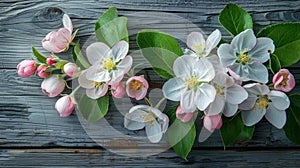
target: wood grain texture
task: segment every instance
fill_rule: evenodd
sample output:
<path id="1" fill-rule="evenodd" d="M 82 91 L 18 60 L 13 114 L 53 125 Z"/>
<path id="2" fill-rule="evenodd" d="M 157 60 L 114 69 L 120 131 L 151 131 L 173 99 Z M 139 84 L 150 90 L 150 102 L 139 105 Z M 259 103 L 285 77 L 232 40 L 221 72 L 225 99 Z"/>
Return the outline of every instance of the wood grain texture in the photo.
<path id="1" fill-rule="evenodd" d="M 84 166 L 119 166 L 175 167 L 222 167 L 240 167 L 244 166 L 257 167 L 265 167 L 300 166 L 299 160 L 300 156 L 299 146 L 290 142 L 285 136 L 284 132 L 275 128 L 265 121 L 258 124 L 252 142 L 238 144 L 224 152 L 219 133 L 215 132 L 204 144 L 196 142 L 187 162 L 177 157 L 171 150 L 155 156 L 140 159 L 120 156 L 103 149 L 88 136 L 80 124 L 75 113 L 67 118 L 60 118 L 54 108 L 57 98 L 51 99 L 44 95 L 40 89 L 41 80 L 36 77 L 26 78 L 18 78 L 15 68 L 19 61 L 31 57 L 31 46 L 35 46 L 40 51 L 49 54 L 42 49 L 40 40 L 49 32 L 62 27 L 61 18 L 64 13 L 70 14 L 75 29 L 79 29 L 78 37 L 83 45 L 93 34 L 94 23 L 103 12 L 110 6 L 117 6 L 120 15 L 124 15 L 129 17 L 128 29 L 132 35 L 130 39 L 131 49 L 137 49 L 134 34 L 141 29 L 150 28 L 165 31 L 181 39 L 185 38 L 194 28 L 190 23 L 194 24 L 202 29 L 205 34 L 209 34 L 214 29 L 219 28 L 226 39 L 230 36 L 218 23 L 218 15 L 220 11 L 229 1 L 225 0 L 220 1 L 190 0 L 130 0 L 124 1 L 102 0 L 60 0 L 52 1 L 32 0 L 22 1 L 9 0 L 0 2 L 0 147 L 0 167 L 17 166 L 23 167 L 42 166 L 54 167 L 59 166 L 65 167 Z M 248 11 L 253 17 L 256 32 L 263 27 L 270 24 L 284 22 L 300 22 L 300 1 L 268 0 L 264 1 L 252 0 L 235 0 L 230 2 L 236 3 Z M 114 123 L 114 127 L 128 135 L 139 136 L 143 135 L 143 131 L 127 131 L 122 124 L 123 118 L 112 104 L 110 112 L 106 118 L 109 122 Z M 182 17 L 188 21 L 182 22 L 176 19 L 152 13 L 167 12 Z M 300 79 L 300 64 L 296 64 L 290 70 L 296 74 L 296 79 Z M 152 70 L 147 72 L 153 83 L 161 83 L 161 79 L 154 75 Z M 135 15 L 135 12 L 145 12 L 149 14 L 147 18 Z M 59 55 L 64 59 L 70 59 L 71 52 Z M 143 147 L 153 148 L 148 144 L 142 144 Z M 197 122 L 199 128 L 202 122 Z M 300 91 L 299 87 L 294 91 Z M 121 143 L 120 147 L 125 147 Z"/>

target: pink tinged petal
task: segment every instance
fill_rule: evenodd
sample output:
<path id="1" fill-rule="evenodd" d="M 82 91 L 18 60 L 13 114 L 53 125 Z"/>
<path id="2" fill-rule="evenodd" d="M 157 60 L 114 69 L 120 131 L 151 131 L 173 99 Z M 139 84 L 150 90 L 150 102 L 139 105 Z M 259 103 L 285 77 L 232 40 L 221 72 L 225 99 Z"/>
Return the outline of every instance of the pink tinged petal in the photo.
<path id="1" fill-rule="evenodd" d="M 211 116 L 205 116 L 203 120 L 203 125 L 208 131 L 213 132 L 214 132 L 215 129 L 220 129 L 222 126 L 222 120 L 221 115 L 215 115 Z"/>
<path id="2" fill-rule="evenodd" d="M 237 57 L 235 52 L 232 47 L 228 44 L 221 44 L 217 51 L 218 55 L 220 58 L 220 60 L 224 67 L 226 67 L 232 65 L 236 62 Z"/>
<path id="3" fill-rule="evenodd" d="M 91 66 L 91 67 L 87 69 L 86 78 L 89 80 L 100 82 L 108 82 L 111 78 L 110 73 L 106 70 L 103 69 L 97 65 L 95 65 Z"/>
<path id="4" fill-rule="evenodd" d="M 254 81 L 262 83 L 267 83 L 268 81 L 268 74 L 269 76 L 268 70 L 262 63 L 258 62 L 254 62 L 248 65 L 249 74 L 248 78 Z"/>
<path id="5" fill-rule="evenodd" d="M 275 48 L 274 43 L 273 45 L 273 40 L 269 38 L 263 37 L 259 38 L 257 38 L 256 46 L 249 52 L 249 55 L 251 55 L 251 59 L 254 61 L 257 61 L 263 63 L 269 60 L 270 58 L 270 52 L 274 52 Z"/>
<path id="6" fill-rule="evenodd" d="M 184 56 L 179 57 L 174 61 L 173 68 L 174 74 L 177 76 L 175 77 L 188 78 L 192 77 L 193 68 L 196 61 L 196 58 L 186 55 L 182 55 Z"/>
<path id="7" fill-rule="evenodd" d="M 93 99 L 97 99 L 103 96 L 107 93 L 108 89 L 108 85 L 107 84 L 103 84 L 99 87 L 90 89 L 86 89 L 86 92 L 87 96 Z"/>
<path id="8" fill-rule="evenodd" d="M 189 122 L 193 117 L 194 113 L 195 112 L 185 112 L 181 109 L 181 105 L 180 107 L 179 105 L 176 111 L 176 118 L 180 120 L 185 123 Z"/>
<path id="9" fill-rule="evenodd" d="M 119 62 L 120 60 L 124 59 L 128 52 L 129 48 L 129 44 L 125 41 L 124 42 L 123 40 L 118 42 L 112 47 L 111 52 L 111 56 L 115 62 Z"/>
<path id="10" fill-rule="evenodd" d="M 256 44 L 256 38 L 252 29 L 248 29 L 235 36 L 233 39 L 231 43 L 231 44 L 235 49 L 238 53 L 244 51 L 245 48 L 252 49 Z"/>
<path id="11" fill-rule="evenodd" d="M 224 96 L 222 96 L 216 95 L 215 100 L 209 105 L 207 109 L 205 109 L 204 113 L 206 114 L 204 115 L 211 116 L 216 115 L 222 112 L 224 108 L 225 103 L 225 99 Z"/>
<path id="12" fill-rule="evenodd" d="M 120 83 L 118 83 L 111 86 L 112 92 L 111 90 L 112 95 L 116 98 L 122 98 L 124 96 L 125 92 L 125 90 L 122 84 Z"/>
<path id="13" fill-rule="evenodd" d="M 236 84 L 234 84 L 234 85 L 228 88 L 227 87 L 226 94 L 226 102 L 228 102 L 232 104 L 239 104 L 241 103 L 248 98 L 248 94 L 244 88 Z"/>
<path id="14" fill-rule="evenodd" d="M 165 97 L 170 100 L 175 101 L 180 101 L 181 95 L 185 90 L 185 84 L 183 80 L 179 78 L 171 78 L 164 84 L 162 89 L 163 91 L 164 97 Z"/>
<path id="15" fill-rule="evenodd" d="M 55 97 L 61 93 L 64 89 L 65 88 L 65 84 L 64 80 L 55 76 L 51 76 L 51 77 L 44 79 L 44 80 L 41 85 L 42 91 L 50 97 Z"/>
<path id="16" fill-rule="evenodd" d="M 44 65 L 40 65 L 37 69 L 38 76 L 42 78 L 45 78 L 50 75 L 50 72 L 45 72 L 45 71 L 47 68 L 48 67 Z"/>
<path id="17" fill-rule="evenodd" d="M 17 71 L 19 76 L 24 77 L 28 77 L 34 74 L 37 69 L 35 65 L 36 63 L 35 61 L 31 60 L 24 60 L 20 62 L 17 66 Z"/>
<path id="18" fill-rule="evenodd" d="M 197 106 L 198 109 L 202 111 L 206 109 L 209 105 L 210 103 L 214 101 L 216 95 L 216 91 L 214 87 L 212 85 L 208 84 L 202 84 L 197 90 L 196 95 L 194 101 Z"/>
<path id="19" fill-rule="evenodd" d="M 82 71 L 78 79 L 79 84 L 81 87 L 89 89 L 94 88 L 94 81 L 90 80 L 89 81 L 86 77 L 87 70 L 83 70 L 85 71 Z"/>
<path id="20" fill-rule="evenodd" d="M 52 52 L 56 50 L 58 50 L 55 45 L 54 42 L 56 40 L 54 40 L 56 36 L 57 32 L 51 31 L 53 32 L 48 33 L 44 39 L 42 40 L 42 44 L 43 48 L 47 50 L 48 51 Z"/>
<path id="21" fill-rule="evenodd" d="M 191 89 L 192 90 L 188 90 L 182 94 L 180 102 L 180 105 L 183 111 L 188 111 L 192 112 L 196 110 L 195 99 L 195 91 Z"/>
<path id="22" fill-rule="evenodd" d="M 285 126 L 286 120 L 286 112 L 284 110 L 280 110 L 273 106 L 275 104 L 271 103 L 270 103 L 268 107 L 268 109 L 265 115 L 265 118 L 274 126 L 279 129 L 283 128 L 284 124 Z"/>
<path id="23" fill-rule="evenodd" d="M 227 102 L 226 101 L 223 113 L 226 117 L 231 117 L 235 115 L 238 109 L 238 105 L 236 104 L 231 104 Z"/>
<path id="24" fill-rule="evenodd" d="M 157 143 L 161 140 L 163 133 L 162 134 L 162 129 L 159 123 L 155 120 L 154 119 L 153 124 L 151 124 L 148 122 L 147 122 L 145 127 L 146 129 L 146 134 L 151 143 Z"/>
<path id="25" fill-rule="evenodd" d="M 192 72 L 195 74 L 198 79 L 198 81 L 203 81 L 208 82 L 214 79 L 215 75 L 215 71 L 213 65 L 208 61 L 206 57 L 204 57 L 193 63 L 195 64 Z"/>
<path id="26" fill-rule="evenodd" d="M 208 55 L 212 50 L 213 49 L 218 45 L 221 39 L 221 32 L 217 29 L 211 33 L 208 37 L 206 41 L 206 48 L 205 46 L 206 51 L 206 55 Z"/>
<path id="27" fill-rule="evenodd" d="M 252 126 L 259 122 L 263 117 L 266 113 L 266 108 L 262 108 L 259 106 L 255 106 L 255 108 L 251 110 L 243 111 L 241 113 L 243 121 L 246 126 Z"/>
<path id="28" fill-rule="evenodd" d="M 289 74 L 288 77 L 289 78 L 287 82 L 286 92 L 288 92 L 292 90 L 295 86 L 296 83 L 293 75 L 291 74 Z"/>
<path id="29" fill-rule="evenodd" d="M 76 64 L 70 62 L 68 63 L 63 66 L 63 70 L 65 74 L 66 74 L 70 77 L 73 77 L 78 73 L 79 69 Z"/>
<path id="30" fill-rule="evenodd" d="M 64 14 L 63 17 L 62 21 L 63 21 L 64 28 L 68 29 L 71 33 L 73 31 L 73 27 L 70 17 L 66 14 Z"/>
<path id="31" fill-rule="evenodd" d="M 135 96 L 136 100 L 140 100 L 144 98 L 145 97 L 147 93 L 147 89 L 146 88 L 142 88 L 137 92 L 135 92 Z"/>
<path id="32" fill-rule="evenodd" d="M 69 95 L 62 97 L 56 101 L 55 108 L 60 115 L 60 117 L 66 117 L 70 115 L 73 111 L 74 109 L 74 105 L 70 96 Z"/>
<path id="33" fill-rule="evenodd" d="M 268 96 L 271 101 L 272 101 L 272 105 L 279 110 L 286 110 L 290 105 L 290 101 L 288 97 L 285 93 L 278 91 L 273 90 L 269 92 Z"/>
<path id="34" fill-rule="evenodd" d="M 68 46 L 72 39 L 72 35 L 70 31 L 68 29 L 62 28 L 60 29 L 59 29 L 55 37 L 54 42 L 55 47 L 56 45 L 57 50 L 53 51 L 54 53 L 58 53 L 64 51 L 68 48 Z"/>
<path id="35" fill-rule="evenodd" d="M 102 59 L 110 49 L 107 45 L 101 42 L 96 42 L 92 44 L 87 47 L 86 52 L 89 63 L 93 65 L 95 64 L 99 64 L 99 66 L 101 62 L 100 62 Z"/>
<path id="36" fill-rule="evenodd" d="M 280 83 L 283 81 L 284 77 L 280 75 L 276 76 L 276 77 L 275 81 L 273 77 L 274 88 L 277 90 L 282 90 L 281 86 L 280 88 Z"/>
<path id="37" fill-rule="evenodd" d="M 187 37 L 187 46 L 191 49 L 197 53 L 202 53 L 204 51 L 205 45 L 205 40 L 202 34 L 198 32 L 191 32 Z"/>

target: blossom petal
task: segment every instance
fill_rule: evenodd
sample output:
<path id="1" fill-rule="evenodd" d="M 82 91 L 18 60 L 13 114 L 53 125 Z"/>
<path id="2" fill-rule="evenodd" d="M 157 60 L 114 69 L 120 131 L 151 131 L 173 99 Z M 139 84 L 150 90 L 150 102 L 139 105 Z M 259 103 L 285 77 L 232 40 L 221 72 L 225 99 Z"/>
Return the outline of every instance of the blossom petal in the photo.
<path id="1" fill-rule="evenodd" d="M 93 43 L 87 47 L 86 52 L 87 57 L 90 64 L 94 65 L 95 64 L 100 64 L 100 62 L 101 60 L 110 49 L 107 45 L 101 42 L 97 42 Z"/>
<path id="2" fill-rule="evenodd" d="M 165 97 L 170 100 L 175 101 L 180 101 L 181 95 L 183 91 L 184 93 L 185 88 L 185 84 L 183 80 L 180 78 L 171 78 L 164 84 L 162 89 L 163 91 L 164 97 Z"/>
<path id="3" fill-rule="evenodd" d="M 254 95 L 255 96 L 249 95 L 249 97 L 244 101 L 240 104 L 239 105 L 239 109 L 244 110 L 251 110 L 254 106 L 256 102 L 257 98 L 257 97 L 258 96 Z"/>
<path id="4" fill-rule="evenodd" d="M 147 121 L 145 128 L 146 126 L 146 134 L 148 138 L 150 141 L 150 142 L 154 143 L 158 143 L 161 139 L 163 134 L 162 133 L 161 127 L 159 123 L 155 120 L 153 120 L 153 124 L 151 124 L 148 122 Z"/>
<path id="5" fill-rule="evenodd" d="M 213 65 L 210 63 L 206 57 L 204 57 L 193 63 L 195 64 L 193 70 L 193 74 L 197 75 L 198 81 L 202 81 L 208 82 L 214 79 L 215 75 L 215 71 Z"/>
<path id="6" fill-rule="evenodd" d="M 102 69 L 100 66 L 96 65 L 94 65 L 87 69 L 86 78 L 89 80 L 100 82 L 106 82 L 110 80 L 111 79 L 110 74 L 107 70 Z"/>
<path id="7" fill-rule="evenodd" d="M 265 95 L 269 93 L 270 91 L 268 86 L 267 85 L 263 85 L 258 83 L 250 83 L 252 84 L 248 84 L 244 85 L 244 87 L 247 91 L 249 93 L 249 97 L 252 96 L 261 95 Z"/>
<path id="8" fill-rule="evenodd" d="M 259 122 L 263 117 L 266 113 L 266 108 L 259 109 L 261 108 L 258 106 L 256 106 L 255 109 L 244 111 L 241 112 L 242 117 L 243 121 L 246 126 L 252 126 Z"/>
<path id="9" fill-rule="evenodd" d="M 204 50 L 205 44 L 205 40 L 202 34 L 198 32 L 191 32 L 187 37 L 187 46 L 191 49 L 197 53 L 202 53 Z"/>
<path id="10" fill-rule="evenodd" d="M 243 65 L 240 63 L 235 63 L 227 68 L 231 69 L 230 70 L 236 74 L 237 77 L 236 78 L 239 80 L 245 81 L 249 81 L 250 80 L 249 78 L 249 74 L 248 65 Z M 235 75 L 233 75 L 230 73 L 234 78 L 235 76 Z"/>
<path id="11" fill-rule="evenodd" d="M 90 89 L 86 89 L 86 92 L 87 96 L 93 99 L 97 99 L 103 96 L 107 93 L 108 87 L 108 85 L 106 84 L 102 84 L 102 86 L 95 88 Z"/>
<path id="12" fill-rule="evenodd" d="M 231 44 L 238 53 L 244 51 L 244 49 L 252 49 L 256 44 L 256 38 L 252 29 L 248 29 L 235 36 L 233 39 L 231 43 Z"/>
<path id="13" fill-rule="evenodd" d="M 70 17 L 66 14 L 64 14 L 63 16 L 63 20 L 62 18 L 63 22 L 64 28 L 68 29 L 72 34 L 73 28 L 73 27 Z"/>
<path id="14" fill-rule="evenodd" d="M 248 74 L 249 79 L 250 79 L 257 82 L 266 83 L 268 82 L 268 71 L 267 69 L 262 63 L 258 62 L 254 62 L 250 64 L 249 64 L 248 68 L 249 72 L 249 76 Z"/>
<path id="15" fill-rule="evenodd" d="M 123 59 L 125 59 L 123 58 L 127 55 L 129 48 L 129 44 L 125 41 L 123 40 L 118 42 L 112 47 L 111 52 L 111 56 L 112 56 L 114 61 L 117 62 L 118 62 Z"/>
<path id="16" fill-rule="evenodd" d="M 231 104 L 227 102 L 226 101 L 223 113 L 226 117 L 232 117 L 235 113 L 236 115 L 236 113 L 238 109 L 238 105 L 236 104 Z"/>
<path id="17" fill-rule="evenodd" d="M 224 44 L 220 45 L 220 46 L 217 51 L 218 55 L 220 58 L 222 64 L 226 67 L 231 65 L 235 63 L 237 58 L 236 55 L 236 54 L 231 45 L 227 44 Z"/>
<path id="18" fill-rule="evenodd" d="M 189 90 L 183 93 L 181 97 L 180 104 L 181 107 L 183 111 L 190 112 L 194 112 L 196 110 L 196 106 L 194 102 L 195 98 L 195 92 L 192 88 L 191 90 Z"/>
<path id="19" fill-rule="evenodd" d="M 123 74 L 126 74 L 130 69 L 132 65 L 133 60 L 131 56 L 129 55 L 127 56 L 116 65 L 117 69 L 123 72 Z"/>
<path id="20" fill-rule="evenodd" d="M 226 102 L 233 104 L 239 104 L 241 103 L 248 98 L 248 94 L 244 88 L 236 84 L 234 84 L 234 85 L 228 88 L 227 87 L 226 94 Z"/>
<path id="21" fill-rule="evenodd" d="M 145 123 L 143 117 L 143 115 L 147 115 L 147 113 L 146 112 L 139 109 L 133 112 L 129 113 L 126 114 L 124 118 L 124 127 L 130 130 L 137 130 L 141 129 L 145 127 Z"/>
<path id="22" fill-rule="evenodd" d="M 156 117 L 158 117 L 158 122 L 161 126 L 162 131 L 164 134 L 167 130 L 169 124 L 169 120 L 168 116 L 160 111 L 159 109 L 155 108 L 151 108 L 151 112 L 154 114 L 155 114 Z"/>
<path id="23" fill-rule="evenodd" d="M 208 37 L 206 41 L 206 48 L 205 46 L 206 51 L 206 55 L 208 55 L 211 51 L 213 49 L 218 45 L 221 39 L 221 32 L 217 29 L 211 33 Z"/>
<path id="24" fill-rule="evenodd" d="M 184 55 L 182 56 L 177 58 L 174 62 L 173 66 L 174 74 L 177 76 L 175 77 L 188 78 L 192 77 L 193 67 L 196 61 L 196 59 L 197 58 L 186 55 Z"/>
<path id="25" fill-rule="evenodd" d="M 210 103 L 214 101 L 216 95 L 216 91 L 214 87 L 212 85 L 208 84 L 202 84 L 198 89 L 196 93 L 196 96 L 194 101 L 197 106 L 198 109 L 202 111 L 206 109 L 209 105 Z"/>
<path id="26" fill-rule="evenodd" d="M 209 105 L 207 109 L 206 108 L 204 112 L 205 114 L 205 115 L 209 116 L 216 115 L 222 112 L 224 108 L 225 102 L 225 98 L 222 96 L 216 95 L 215 98 L 215 100 Z"/>
<path id="27" fill-rule="evenodd" d="M 78 79 L 79 85 L 84 88 L 90 89 L 94 87 L 94 82 L 90 80 L 89 81 L 86 77 L 86 74 L 87 70 L 83 70 L 85 71 L 82 71 Z"/>
<path id="28" fill-rule="evenodd" d="M 284 110 L 280 110 L 276 108 L 273 105 L 275 104 L 271 103 L 268 108 L 267 113 L 266 111 L 265 117 L 272 125 L 279 129 L 283 128 L 283 127 L 285 124 L 287 119 L 286 116 L 286 112 Z"/>
<path id="29" fill-rule="evenodd" d="M 273 90 L 269 92 L 268 96 L 272 102 L 272 105 L 279 110 L 286 110 L 290 105 L 290 101 L 288 97 L 285 93 L 278 91 Z"/>
<path id="30" fill-rule="evenodd" d="M 251 58 L 253 61 L 257 61 L 263 63 L 269 60 L 270 58 L 270 53 L 268 52 L 274 52 L 275 48 L 274 43 L 273 45 L 273 40 L 269 38 L 261 37 L 262 38 L 257 38 L 256 46 L 249 52 L 249 55 L 252 55 Z"/>

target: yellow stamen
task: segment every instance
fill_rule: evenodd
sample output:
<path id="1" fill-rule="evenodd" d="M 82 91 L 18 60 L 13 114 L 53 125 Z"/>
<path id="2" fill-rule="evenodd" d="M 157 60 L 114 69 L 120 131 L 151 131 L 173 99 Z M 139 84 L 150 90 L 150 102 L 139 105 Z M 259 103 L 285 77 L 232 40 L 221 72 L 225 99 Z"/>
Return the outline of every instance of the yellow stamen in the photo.
<path id="1" fill-rule="evenodd" d="M 202 44 L 193 45 L 192 47 L 194 50 L 198 50 L 195 52 L 199 52 L 203 51 L 203 49 L 204 43 L 200 43 Z"/>
<path id="2" fill-rule="evenodd" d="M 288 79 L 289 81 L 288 74 L 283 74 L 282 73 L 283 79 L 280 83 L 279 85 L 282 86 L 286 86 L 287 84 Z"/>
<path id="3" fill-rule="evenodd" d="M 262 112 L 265 107 L 267 110 L 269 101 L 267 96 L 262 96 L 256 101 L 254 109 L 255 111 L 257 106 L 258 106 L 260 111 Z"/>
<path id="4" fill-rule="evenodd" d="M 101 87 L 102 83 L 103 82 L 100 82 L 94 81 L 94 88 L 98 88 Z"/>
<path id="5" fill-rule="evenodd" d="M 143 117 L 144 122 L 148 122 L 149 123 L 153 126 L 154 125 L 154 121 L 155 119 L 152 113 L 149 113 L 142 115 L 142 119 Z"/>
<path id="6" fill-rule="evenodd" d="M 139 90 L 140 90 L 140 89 L 143 85 L 143 83 L 138 80 L 132 80 L 130 83 L 130 87 L 134 89 L 135 92 Z"/>
<path id="7" fill-rule="evenodd" d="M 190 78 L 187 82 L 188 87 L 191 88 L 195 87 L 197 85 L 197 81 L 198 82 L 196 77 L 191 77 L 193 78 Z"/>
<path id="8" fill-rule="evenodd" d="M 116 64 L 112 61 L 111 57 L 108 57 L 108 59 L 104 59 L 101 63 L 103 64 L 103 68 L 109 70 L 111 70 L 115 68 Z"/>
<path id="9" fill-rule="evenodd" d="M 239 58 L 239 62 L 243 63 L 244 64 L 249 64 L 251 61 L 251 56 L 249 55 L 247 55 L 247 53 L 250 49 L 249 48 L 245 48 L 242 52 L 238 53 L 240 54 Z"/>
<path id="10" fill-rule="evenodd" d="M 217 95 L 222 95 L 224 92 L 222 88 L 220 86 L 216 85 L 215 86 L 215 87 Z"/>

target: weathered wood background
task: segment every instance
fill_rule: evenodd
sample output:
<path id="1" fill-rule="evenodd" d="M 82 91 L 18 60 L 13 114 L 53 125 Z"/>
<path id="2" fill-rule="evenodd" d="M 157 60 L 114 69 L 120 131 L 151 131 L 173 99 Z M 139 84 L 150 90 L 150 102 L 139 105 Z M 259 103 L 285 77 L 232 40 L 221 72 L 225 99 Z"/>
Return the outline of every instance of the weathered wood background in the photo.
<path id="1" fill-rule="evenodd" d="M 95 143 L 84 131 L 75 114 L 67 118 L 60 118 L 54 108 L 55 99 L 51 99 L 41 93 L 40 86 L 41 80 L 37 78 L 18 78 L 15 67 L 21 60 L 28 59 L 31 54 L 31 45 L 42 51 L 40 40 L 49 32 L 62 26 L 61 20 L 63 13 L 69 13 L 75 27 L 80 29 L 77 37 L 84 39 L 93 34 L 94 23 L 97 19 L 108 7 L 113 6 L 118 8 L 120 15 L 124 15 L 139 11 L 150 12 L 159 11 L 177 14 L 200 27 L 206 34 L 219 27 L 223 35 L 228 36 L 225 30 L 221 28 L 218 22 L 218 12 L 230 1 L 224 0 L 220 1 L 192 0 L 129 0 L 123 1 L 101 0 L 89 0 L 73 1 L 61 0 L 53 1 L 31 0 L 18 1 L 12 0 L 1 0 L 0 5 L 0 117 L 0 167 L 35 167 L 47 166 L 54 167 L 58 166 L 69 167 L 119 166 L 128 167 L 138 166 L 155 167 L 222 167 L 240 167 L 244 166 L 255 167 L 300 167 L 300 146 L 292 143 L 285 136 L 284 132 L 273 127 L 264 121 L 257 125 L 253 140 L 247 143 L 238 144 L 224 151 L 218 131 L 205 143 L 197 143 L 186 161 L 179 158 L 170 150 L 160 154 L 150 157 L 132 158 L 111 153 Z M 251 0 L 237 1 L 233 1 L 251 13 L 256 27 L 259 29 L 269 24 L 284 22 L 300 22 L 300 1 L 266 0 L 267 1 Z M 166 20 L 162 23 L 156 24 L 153 18 L 153 28 L 166 29 L 174 29 L 174 33 L 184 32 L 187 24 L 174 20 Z M 296 74 L 296 78 L 300 79 L 299 66 L 295 66 L 290 70 Z M 131 43 L 134 47 L 134 38 L 131 38 Z M 115 127 L 122 127 L 122 122 Z M 67 53 L 64 58 L 69 58 Z"/>

